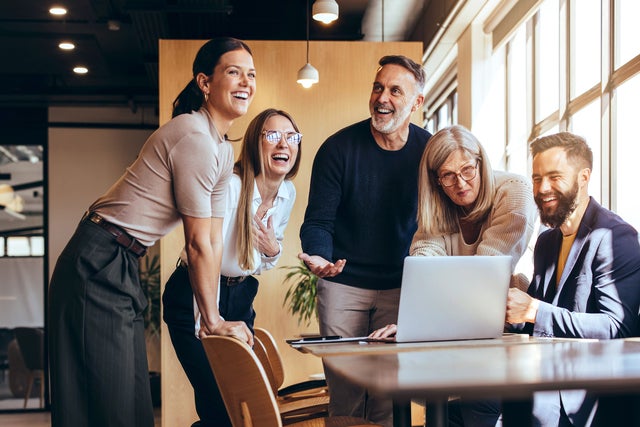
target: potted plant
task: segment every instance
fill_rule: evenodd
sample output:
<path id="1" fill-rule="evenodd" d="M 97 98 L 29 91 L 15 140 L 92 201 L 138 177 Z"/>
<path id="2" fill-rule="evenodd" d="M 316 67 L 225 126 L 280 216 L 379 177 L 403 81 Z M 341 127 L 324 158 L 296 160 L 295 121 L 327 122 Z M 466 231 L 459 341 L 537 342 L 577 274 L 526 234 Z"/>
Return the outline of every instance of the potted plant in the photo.
<path id="1" fill-rule="evenodd" d="M 288 310 L 293 316 L 298 315 L 298 325 L 304 322 L 307 327 L 311 322 L 312 316 L 317 320 L 316 301 L 317 285 L 318 277 L 310 271 L 305 263 L 300 260 L 300 264 L 296 266 L 284 266 L 280 268 L 289 270 L 283 282 L 285 284 L 290 284 L 283 302 L 283 306 L 288 305 Z"/>
<path id="2" fill-rule="evenodd" d="M 148 304 L 143 314 L 145 327 L 145 338 L 147 349 L 150 383 L 154 407 L 160 407 L 160 351 L 161 309 L 160 263 L 158 254 L 148 254 L 141 260 L 139 274 L 141 287 L 147 299 Z"/>
<path id="3" fill-rule="evenodd" d="M 139 273 L 141 286 L 147 298 L 148 305 L 144 313 L 145 332 L 149 335 L 155 335 L 160 333 L 160 264 L 158 254 L 151 256 L 146 256 L 141 260 Z"/>

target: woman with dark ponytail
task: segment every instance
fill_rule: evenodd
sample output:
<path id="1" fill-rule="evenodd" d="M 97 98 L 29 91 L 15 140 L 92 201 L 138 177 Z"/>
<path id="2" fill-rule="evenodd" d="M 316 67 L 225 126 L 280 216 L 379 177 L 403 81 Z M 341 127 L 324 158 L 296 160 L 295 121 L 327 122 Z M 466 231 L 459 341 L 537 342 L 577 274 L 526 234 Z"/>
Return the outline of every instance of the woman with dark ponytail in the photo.
<path id="1" fill-rule="evenodd" d="M 227 185 L 231 177 L 234 159 L 232 146 L 224 137 L 235 119 L 246 113 L 255 91 L 255 69 L 250 49 L 241 41 L 229 37 L 209 40 L 198 51 L 193 66 L 193 78 L 174 102 L 173 118 L 151 135 L 142 148 L 139 155 L 115 184 L 89 207 L 57 262 L 50 284 L 49 303 L 49 344 L 52 403 L 52 426 L 123 426 L 152 427 L 154 422 L 149 383 L 142 314 L 146 306 L 146 300 L 139 283 L 138 261 L 147 249 L 181 222 L 184 227 L 185 248 L 189 264 L 189 277 L 201 315 L 199 334 L 234 336 L 253 344 L 252 333 L 244 322 L 225 321 L 218 311 L 217 292 L 223 248 L 222 231 Z"/>
<path id="2" fill-rule="evenodd" d="M 223 239 L 224 243 L 219 288 L 219 312 L 226 320 L 241 321 L 252 331 L 256 314 L 252 305 L 258 290 L 258 281 L 255 276 L 275 266 L 281 254 L 284 233 L 296 196 L 295 187 L 291 181 L 299 169 L 302 136 L 292 117 L 284 111 L 268 108 L 256 116 L 249 125 L 245 133 L 239 157 L 227 190 L 227 211 L 223 225 Z M 200 420 L 191 427 L 232 427 L 202 345 L 194 332 L 197 323 L 194 319 L 194 307 L 199 319 L 198 306 L 194 304 L 190 281 L 190 261 L 183 250 L 176 269 L 167 282 L 163 296 L 164 318 L 169 330 L 175 351 L 194 389 L 195 405 Z"/>

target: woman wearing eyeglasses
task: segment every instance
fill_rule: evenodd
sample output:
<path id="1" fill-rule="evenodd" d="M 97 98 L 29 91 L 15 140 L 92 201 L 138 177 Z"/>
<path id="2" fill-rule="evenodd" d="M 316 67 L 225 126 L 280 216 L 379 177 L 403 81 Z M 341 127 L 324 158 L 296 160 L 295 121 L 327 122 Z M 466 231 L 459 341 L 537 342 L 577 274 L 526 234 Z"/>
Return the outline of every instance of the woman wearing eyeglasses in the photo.
<path id="1" fill-rule="evenodd" d="M 474 135 L 464 127 L 456 125 L 442 129 L 431 137 L 422 157 L 419 171 L 418 198 L 418 229 L 414 236 L 410 249 L 411 256 L 496 255 L 512 255 L 512 272 L 526 250 L 535 228 L 537 213 L 530 184 L 524 177 L 510 173 L 492 170 L 486 151 Z M 449 409 L 449 426 L 494 426 L 501 410 L 498 401 L 456 402 Z M 374 332 L 373 337 L 387 337 L 395 334 L 397 325 L 389 325 Z M 526 277 L 513 277 L 511 286 L 527 286 Z"/>
<path id="2" fill-rule="evenodd" d="M 457 255 L 512 255 L 512 272 L 525 251 L 534 230 L 537 214 L 530 185 L 526 178 L 514 174 L 492 170 L 487 153 L 474 135 L 463 126 L 451 126 L 438 132 L 432 137 L 423 154 L 420 167 L 419 182 L 418 227 L 410 249 L 410 255 L 436 256 Z"/>
<path id="3" fill-rule="evenodd" d="M 258 290 L 258 281 L 254 276 L 274 267 L 281 254 L 284 233 L 296 196 L 295 187 L 291 181 L 299 169 L 302 136 L 292 117 L 282 110 L 267 109 L 256 116 L 249 125 L 245 134 L 239 157 L 234 166 L 234 172 L 227 188 L 226 212 L 223 224 L 223 250 L 219 288 L 218 306 L 221 316 L 228 321 L 244 321 L 252 333 L 256 313 L 251 306 Z M 199 322 L 198 308 L 193 299 L 188 272 L 188 261 L 183 250 L 176 269 L 167 282 L 163 296 L 164 320 L 167 324 L 176 353 L 194 389 L 196 409 L 200 418 L 193 426 L 232 426 L 230 422 L 201 342 L 197 337 Z"/>

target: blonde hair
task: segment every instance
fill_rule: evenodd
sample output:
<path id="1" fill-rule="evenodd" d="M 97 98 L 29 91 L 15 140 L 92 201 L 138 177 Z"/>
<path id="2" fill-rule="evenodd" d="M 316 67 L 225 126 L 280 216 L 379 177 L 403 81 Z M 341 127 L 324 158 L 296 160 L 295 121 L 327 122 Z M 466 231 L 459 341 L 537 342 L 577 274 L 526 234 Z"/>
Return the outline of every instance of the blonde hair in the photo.
<path id="1" fill-rule="evenodd" d="M 246 130 L 238 159 L 234 165 L 234 173 L 240 176 L 241 182 L 241 188 L 236 215 L 236 224 L 237 228 L 235 236 L 239 265 L 244 270 L 254 270 L 253 219 L 252 204 L 255 178 L 262 173 L 265 161 L 262 150 L 263 127 L 269 118 L 278 115 L 287 118 L 291 123 L 296 132 L 300 131 L 290 114 L 284 111 L 271 108 L 261 112 L 251 121 Z M 302 143 L 298 147 L 297 157 L 291 170 L 286 174 L 285 179 L 293 179 L 299 170 L 302 150 Z"/>
<path id="2" fill-rule="evenodd" d="M 454 233 L 459 231 L 458 219 L 461 213 L 461 208 L 452 201 L 444 191 L 438 180 L 438 171 L 453 152 L 460 151 L 469 154 L 477 160 L 480 177 L 480 190 L 473 209 L 464 218 L 469 221 L 478 222 L 483 220 L 488 214 L 492 207 L 495 193 L 495 183 L 492 169 L 486 152 L 475 136 L 463 126 L 456 125 L 440 130 L 430 138 L 421 159 L 418 182 L 418 211 L 417 215 L 418 231 L 433 235 L 438 235 Z"/>

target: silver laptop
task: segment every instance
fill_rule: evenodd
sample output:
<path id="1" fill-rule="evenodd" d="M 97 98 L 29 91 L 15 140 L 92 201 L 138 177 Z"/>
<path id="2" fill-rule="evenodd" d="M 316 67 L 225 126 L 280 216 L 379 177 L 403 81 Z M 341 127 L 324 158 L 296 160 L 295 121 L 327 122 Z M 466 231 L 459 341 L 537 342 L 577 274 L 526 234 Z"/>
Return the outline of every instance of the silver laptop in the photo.
<path id="1" fill-rule="evenodd" d="M 438 256 L 434 257 L 410 256 L 405 258 L 403 272 L 397 327 L 396 342 L 436 341 L 497 338 L 501 336 L 504 328 L 507 295 L 511 276 L 511 256 Z"/>

